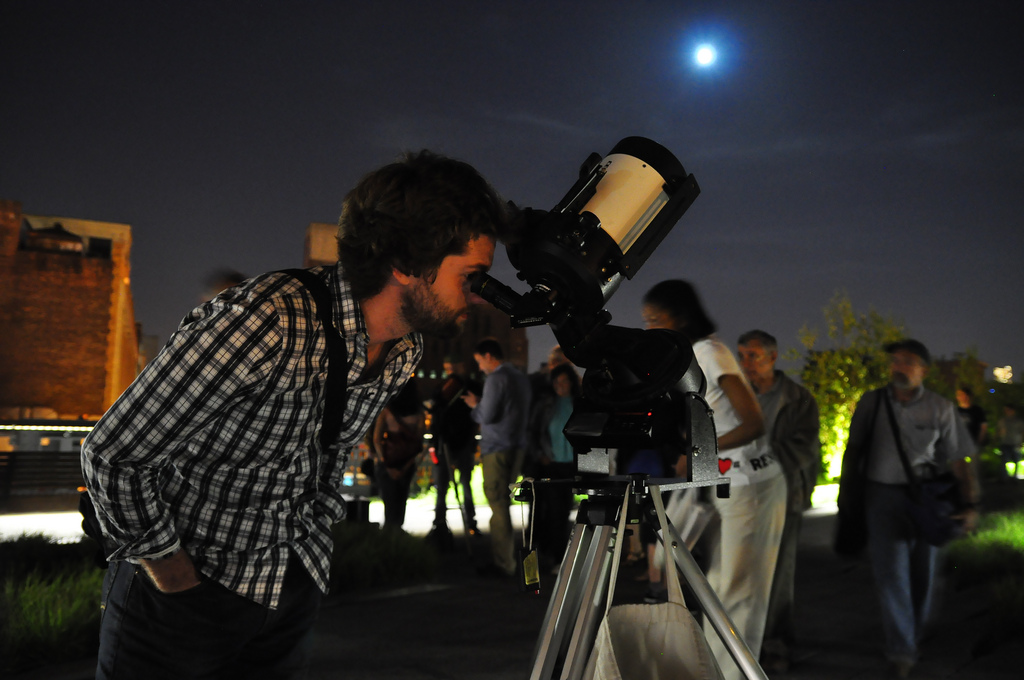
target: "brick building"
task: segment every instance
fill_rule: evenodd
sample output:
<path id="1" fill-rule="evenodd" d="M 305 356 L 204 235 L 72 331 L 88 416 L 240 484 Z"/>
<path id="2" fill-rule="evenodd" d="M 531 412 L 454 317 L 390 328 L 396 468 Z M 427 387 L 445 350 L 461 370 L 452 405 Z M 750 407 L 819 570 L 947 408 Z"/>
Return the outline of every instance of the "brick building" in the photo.
<path id="1" fill-rule="evenodd" d="M 138 371 L 138 340 L 130 284 L 131 229 L 128 225 L 88 220 L 25 215 L 18 201 L 2 200 L 0 204 L 0 329 L 0 419 L 98 419 L 135 377 Z"/>

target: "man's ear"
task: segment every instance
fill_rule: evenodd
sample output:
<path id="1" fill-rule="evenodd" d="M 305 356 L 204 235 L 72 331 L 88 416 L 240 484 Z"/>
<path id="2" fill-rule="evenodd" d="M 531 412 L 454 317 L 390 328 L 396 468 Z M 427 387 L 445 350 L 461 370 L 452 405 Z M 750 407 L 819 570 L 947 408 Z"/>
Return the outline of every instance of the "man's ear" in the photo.
<path id="1" fill-rule="evenodd" d="M 407 286 L 412 284 L 415 280 L 420 278 L 407 273 L 403 272 L 397 268 L 393 267 L 392 270 L 392 278 L 398 283 L 403 286 Z"/>

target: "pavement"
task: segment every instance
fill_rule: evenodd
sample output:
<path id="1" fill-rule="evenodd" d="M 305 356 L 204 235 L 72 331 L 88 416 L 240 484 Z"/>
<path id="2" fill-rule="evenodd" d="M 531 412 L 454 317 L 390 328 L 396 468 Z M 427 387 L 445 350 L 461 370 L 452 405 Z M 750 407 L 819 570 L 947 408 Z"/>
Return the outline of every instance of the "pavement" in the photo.
<path id="1" fill-rule="evenodd" d="M 436 582 L 415 587 L 340 594 L 327 598 L 316 626 L 310 680 L 422 680 L 521 680 L 529 677 L 538 635 L 545 618 L 555 576 L 542 576 L 541 595 L 522 593 L 511 579 L 478 576 L 475 565 L 488 554 L 486 534 L 472 543 L 476 555 L 471 557 L 464 535 L 458 534 L 454 549 L 441 555 L 441 572 Z M 835 520 L 834 511 L 815 509 L 806 514 L 798 555 L 796 598 L 798 642 L 792 667 L 785 673 L 768 673 L 771 679 L 864 680 L 892 677 L 881 650 L 880 616 L 867 563 L 838 557 L 830 549 Z M 933 634 L 921 646 L 922 659 L 910 674 L 911 679 L 1004 680 L 1024 678 L 1024 631 L 1017 631 L 985 654 L 973 654 L 988 627 L 986 615 L 989 592 L 984 583 L 957 591 L 947 588 Z M 81 680 L 92 677 L 93 663 L 88 660 L 16 676 L 13 680 Z M 640 602 L 646 586 L 626 573 L 619 577 L 616 602 Z M 1024 505 L 1024 482 L 1002 484 L 996 502 Z"/>

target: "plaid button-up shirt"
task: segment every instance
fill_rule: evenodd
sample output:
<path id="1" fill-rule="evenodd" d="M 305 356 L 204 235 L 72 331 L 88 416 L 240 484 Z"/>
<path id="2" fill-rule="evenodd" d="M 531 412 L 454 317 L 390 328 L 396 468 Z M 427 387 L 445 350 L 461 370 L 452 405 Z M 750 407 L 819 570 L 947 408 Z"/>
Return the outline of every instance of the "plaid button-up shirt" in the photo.
<path id="1" fill-rule="evenodd" d="M 201 574 L 264 606 L 276 608 L 290 549 L 326 593 L 332 549 L 331 526 L 346 515 L 341 483 L 348 451 L 360 441 L 380 411 L 412 375 L 423 351 L 417 333 L 400 338 L 390 349 L 381 373 L 364 379 L 369 341 L 362 314 L 338 265 L 312 269 L 332 291 L 334 324 L 344 338 L 349 361 L 347 399 L 337 455 L 322 452 L 318 436 L 323 417 L 328 358 L 326 342 L 311 294 L 296 279 L 281 273 L 266 274 L 226 291 L 191 312 L 165 346 L 97 424 L 83 445 L 82 458 L 86 483 L 109 541 L 117 546 L 108 559 L 134 561 L 165 556 L 184 546 Z"/>

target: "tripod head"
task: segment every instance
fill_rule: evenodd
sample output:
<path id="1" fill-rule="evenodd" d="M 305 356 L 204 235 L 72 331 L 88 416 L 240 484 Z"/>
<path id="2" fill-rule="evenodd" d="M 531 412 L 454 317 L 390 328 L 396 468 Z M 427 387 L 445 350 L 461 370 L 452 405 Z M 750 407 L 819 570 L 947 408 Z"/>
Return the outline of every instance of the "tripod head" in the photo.
<path id="1" fill-rule="evenodd" d="M 711 412 L 703 398 L 707 384 L 686 337 L 673 331 L 633 329 L 610 325 L 611 316 L 603 307 L 622 283 L 634 276 L 701 192 L 694 178 L 666 148 L 644 137 L 629 137 L 618 142 L 604 159 L 595 152 L 582 164 L 578 181 L 551 211 L 517 209 L 518 235 L 507 247 L 510 262 L 531 289 L 522 295 L 488 275 L 479 275 L 471 290 L 509 315 L 513 327 L 549 324 L 567 357 L 576 365 L 585 368 L 581 398 L 563 431 L 574 448 L 577 473 L 609 474 L 611 449 L 667 446 L 691 456 L 687 483 L 718 478 L 716 437 Z"/>

